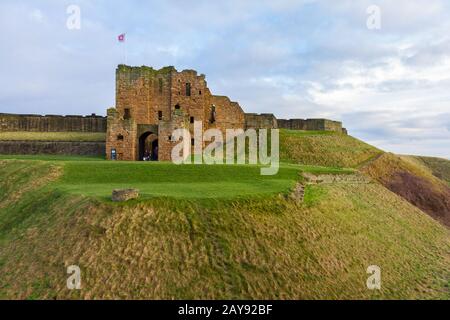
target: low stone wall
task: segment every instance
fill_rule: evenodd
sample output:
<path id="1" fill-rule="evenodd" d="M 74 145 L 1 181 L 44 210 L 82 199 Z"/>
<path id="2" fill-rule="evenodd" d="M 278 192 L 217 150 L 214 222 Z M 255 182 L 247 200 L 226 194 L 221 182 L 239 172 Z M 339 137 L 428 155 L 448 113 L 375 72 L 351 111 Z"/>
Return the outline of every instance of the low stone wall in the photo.
<path id="1" fill-rule="evenodd" d="M 250 113 L 246 113 L 245 116 L 245 125 L 246 129 L 250 128 L 257 129 L 274 129 L 278 128 L 277 124 L 277 120 L 275 116 L 272 114 L 262 114 Z"/>
<path id="2" fill-rule="evenodd" d="M 0 154 L 15 155 L 33 155 L 42 154 L 65 155 L 97 156 L 105 156 L 105 142 L 81 142 L 59 141 L 0 141 Z"/>
<path id="3" fill-rule="evenodd" d="M 18 131 L 41 132 L 106 132 L 106 117 L 98 116 L 94 114 L 90 116 L 73 116 L 47 115 L 43 116 L 39 115 L 25 115 L 0 113 L 0 131 Z"/>
<path id="4" fill-rule="evenodd" d="M 288 129 L 293 130 L 297 130 L 320 131 L 330 131 L 343 132 L 342 127 L 342 122 L 325 119 L 288 119 L 290 120 L 282 119 L 278 119 L 278 128 Z"/>

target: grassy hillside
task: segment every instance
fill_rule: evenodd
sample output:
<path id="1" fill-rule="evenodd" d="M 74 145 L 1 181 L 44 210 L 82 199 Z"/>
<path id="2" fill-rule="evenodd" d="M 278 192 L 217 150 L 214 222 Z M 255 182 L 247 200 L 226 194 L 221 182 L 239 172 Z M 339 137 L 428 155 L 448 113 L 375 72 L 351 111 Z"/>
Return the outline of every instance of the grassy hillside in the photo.
<path id="1" fill-rule="evenodd" d="M 18 140 L 28 140 L 51 141 L 106 141 L 106 134 L 101 132 L 23 132 L 19 131 L 17 132 L 0 132 L 0 141 L 3 140 L 17 141 Z"/>
<path id="2" fill-rule="evenodd" d="M 421 161 L 424 166 L 428 167 L 435 176 L 445 181 L 450 185 L 450 160 L 440 158 L 430 157 L 414 157 L 418 160 Z"/>
<path id="3" fill-rule="evenodd" d="M 280 156 L 281 160 L 286 162 L 334 167 L 344 167 L 355 168 L 368 161 L 380 155 L 382 151 L 357 139 L 347 135 L 333 132 L 286 130 L 282 129 L 280 132 Z"/>
<path id="4" fill-rule="evenodd" d="M 42 161 L 5 161 L 0 161 L 0 298 L 167 298 L 249 298 L 253 299 L 282 298 L 292 299 L 345 298 L 375 299 L 380 298 L 450 298 L 449 286 L 450 236 L 449 231 L 410 204 L 378 184 L 331 184 L 307 187 L 304 204 L 277 194 L 278 185 L 263 197 L 233 197 L 218 199 L 155 197 L 143 201 L 117 205 L 55 187 L 59 184 L 70 184 L 79 173 L 88 184 L 101 174 L 100 162 Z M 82 291 L 66 290 L 66 267 L 72 264 L 80 265 L 82 272 Z M 382 291 L 371 291 L 366 288 L 366 268 L 374 263 L 382 269 Z M 213 181 L 212 169 L 195 171 L 195 178 L 206 183 Z M 217 168 L 218 178 L 231 180 L 228 176 L 238 174 L 229 170 L 243 170 L 237 166 L 230 168 Z M 172 166 L 171 176 L 192 176 L 191 168 Z M 236 181 L 245 181 L 252 173 L 253 168 L 236 175 Z M 142 173 L 128 178 L 154 180 L 157 175 Z M 294 178 L 288 167 L 282 175 L 288 180 Z M 93 175 L 86 177 L 82 167 L 93 164 L 87 171 Z M 267 188 L 260 180 L 254 184 Z M 125 163 L 122 174 L 129 169 Z M 112 181 L 118 178 L 112 173 Z M 327 169 L 312 168 L 319 171 Z"/>
<path id="5" fill-rule="evenodd" d="M 404 156 L 399 156 L 392 154 L 385 154 L 366 166 L 362 170 L 391 190 L 433 217 L 450 227 L 450 188 L 446 182 L 437 178 L 428 167 L 424 166 L 420 159 L 414 157 Z"/>

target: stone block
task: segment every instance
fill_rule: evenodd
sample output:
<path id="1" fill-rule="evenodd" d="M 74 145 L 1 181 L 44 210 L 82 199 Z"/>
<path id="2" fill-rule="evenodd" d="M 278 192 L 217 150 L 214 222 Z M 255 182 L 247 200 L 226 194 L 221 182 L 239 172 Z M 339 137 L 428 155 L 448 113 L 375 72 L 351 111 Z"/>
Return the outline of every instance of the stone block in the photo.
<path id="1" fill-rule="evenodd" d="M 117 202 L 124 202 L 133 199 L 137 199 L 139 196 L 139 191 L 136 189 L 114 189 L 112 193 L 112 201 Z"/>

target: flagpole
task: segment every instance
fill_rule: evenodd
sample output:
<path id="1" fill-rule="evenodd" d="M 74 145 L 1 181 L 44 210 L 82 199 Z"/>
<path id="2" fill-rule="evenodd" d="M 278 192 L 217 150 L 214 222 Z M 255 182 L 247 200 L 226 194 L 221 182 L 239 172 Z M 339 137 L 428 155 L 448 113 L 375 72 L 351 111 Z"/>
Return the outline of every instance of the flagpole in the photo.
<path id="1" fill-rule="evenodd" d="M 124 61 L 123 61 L 126 66 L 127 64 L 127 48 L 126 39 L 126 35 L 125 33 L 118 36 L 118 41 L 123 44 L 123 49 Z"/>
<path id="2" fill-rule="evenodd" d="M 125 50 L 125 65 L 129 64 L 127 62 L 127 57 L 128 59 L 127 54 L 127 44 L 126 33 L 125 36 L 124 40 Z"/>
<path id="3" fill-rule="evenodd" d="M 124 41 L 124 53 L 125 65 L 127 65 L 127 49 L 126 45 L 127 47 L 126 41 Z"/>

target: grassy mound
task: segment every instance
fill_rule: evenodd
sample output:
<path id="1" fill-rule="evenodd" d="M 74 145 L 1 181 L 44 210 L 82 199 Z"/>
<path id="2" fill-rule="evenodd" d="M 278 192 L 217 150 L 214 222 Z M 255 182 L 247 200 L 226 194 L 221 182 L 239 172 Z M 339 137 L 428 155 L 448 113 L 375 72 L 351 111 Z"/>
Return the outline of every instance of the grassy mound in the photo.
<path id="1" fill-rule="evenodd" d="M 184 165 L 178 166 L 168 162 L 122 162 L 106 161 L 99 158 L 58 156 L 2 156 L 0 159 L 8 160 L 44 160 L 61 167 L 61 175 L 57 180 L 51 183 L 51 187 L 70 193 L 95 197 L 105 200 L 110 198 L 113 189 L 138 188 L 142 199 L 161 197 L 188 198 L 204 199 L 209 198 L 226 198 L 263 196 L 268 194 L 287 193 L 300 178 L 299 171 L 315 173 L 344 174 L 353 172 L 352 170 L 314 166 L 302 166 L 290 164 L 281 164 L 278 174 L 271 176 L 262 176 L 260 172 L 261 166 L 257 165 Z"/>
<path id="2" fill-rule="evenodd" d="M 306 191 L 307 201 L 303 204 L 274 194 L 259 198 L 211 199 L 207 201 L 196 199 L 155 198 L 144 201 L 117 205 L 70 193 L 50 186 L 65 175 L 64 170 L 80 170 L 66 167 L 71 162 L 0 161 L 0 187 L 2 208 L 0 214 L 0 298 L 44 298 L 220 298 L 279 299 L 357 298 L 366 299 L 389 298 L 449 298 L 449 268 L 450 236 L 448 230 L 411 205 L 378 184 L 336 184 L 309 186 Z M 66 287 L 66 267 L 73 264 L 79 265 L 82 271 L 82 290 L 69 291 Z M 369 265 L 379 265 L 382 271 L 382 290 L 374 291 L 366 289 L 366 270 Z M 197 171 L 200 179 L 210 179 L 207 174 Z M 26 187 L 28 192 L 19 192 Z"/>
<path id="3" fill-rule="evenodd" d="M 332 167 L 340 167 L 355 168 L 368 161 L 380 155 L 382 151 L 357 139 L 347 135 L 333 132 L 286 130 L 282 129 L 280 132 L 280 155 L 281 161 L 310 165 L 318 165 Z"/>
<path id="4" fill-rule="evenodd" d="M 77 161 L 63 163 L 64 172 L 61 178 L 55 185 L 58 189 L 73 193 L 106 198 L 110 198 L 112 189 L 119 188 L 138 188 L 143 198 L 162 196 L 181 198 L 228 198 L 238 196 L 242 197 L 275 193 L 285 193 L 293 186 L 298 178 L 299 168 L 292 166 L 283 166 L 277 175 L 263 177 L 260 173 L 260 166 L 240 165 L 184 165 L 178 166 L 171 163 L 159 162 L 126 162 L 92 161 L 87 162 Z"/>
<path id="5" fill-rule="evenodd" d="M 42 141 L 90 141 L 88 142 L 97 141 L 106 141 L 106 133 L 98 132 L 23 132 L 19 131 L 17 132 L 0 132 L 0 141 L 4 140 L 15 141 L 23 140 Z"/>

